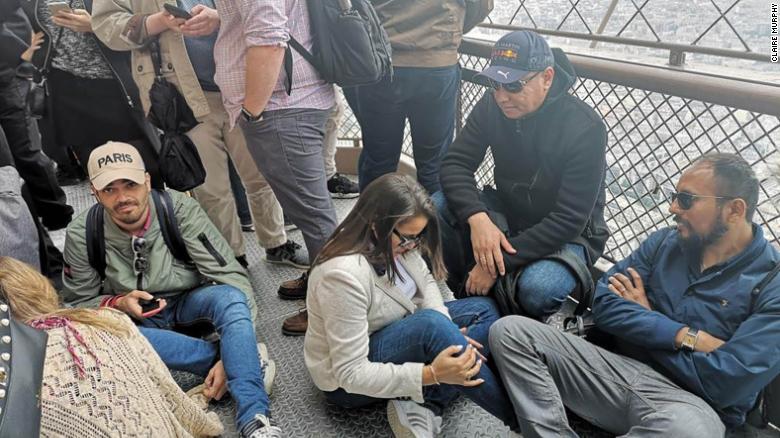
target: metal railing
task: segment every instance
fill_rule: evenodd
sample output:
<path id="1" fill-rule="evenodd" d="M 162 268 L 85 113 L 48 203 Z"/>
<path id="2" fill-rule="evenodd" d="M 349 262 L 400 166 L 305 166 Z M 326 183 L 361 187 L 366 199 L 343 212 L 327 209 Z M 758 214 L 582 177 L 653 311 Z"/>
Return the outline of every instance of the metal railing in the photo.
<path id="1" fill-rule="evenodd" d="M 611 233 L 605 252 L 605 258 L 613 261 L 623 258 L 654 230 L 672 224 L 668 209 L 668 196 L 683 170 L 702 154 L 716 151 L 740 154 L 753 166 L 761 181 L 761 189 L 755 221 L 763 224 L 768 239 L 780 244 L 780 185 L 777 180 L 780 142 L 780 86 L 750 82 L 704 74 L 576 55 L 568 55 L 580 78 L 571 90 L 601 114 L 608 128 L 607 173 L 607 207 L 605 214 Z M 472 40 L 465 40 L 460 50 L 463 73 L 458 110 L 458 127 L 465 123 L 470 111 L 487 89 L 472 77 L 487 65 L 491 45 Z M 492 184 L 493 161 L 489 151 L 476 176 L 480 184 Z M 359 127 L 348 109 L 341 133 L 342 138 L 359 138 Z M 411 156 L 411 141 L 407 132 L 403 152 Z"/>
<path id="2" fill-rule="evenodd" d="M 674 69 L 653 67 L 571 54 L 570 59 L 580 78 L 571 91 L 602 114 L 608 130 L 607 169 L 607 200 L 606 219 L 612 233 L 605 251 L 605 258 L 615 261 L 623 258 L 654 230 L 672 224 L 668 209 L 668 196 L 683 170 L 702 154 L 715 151 L 739 154 L 751 164 L 761 180 L 761 191 L 755 221 L 763 224 L 769 239 L 780 243 L 780 202 L 780 185 L 774 176 L 780 137 L 780 86 L 761 84 Z M 474 81 L 473 75 L 487 65 L 491 45 L 466 40 L 461 48 L 461 64 L 464 68 L 461 90 L 460 116 L 465 119 L 473 106 L 485 91 L 485 87 Z M 484 184 L 492 183 L 492 160 L 489 156 L 478 171 L 479 181 Z"/>

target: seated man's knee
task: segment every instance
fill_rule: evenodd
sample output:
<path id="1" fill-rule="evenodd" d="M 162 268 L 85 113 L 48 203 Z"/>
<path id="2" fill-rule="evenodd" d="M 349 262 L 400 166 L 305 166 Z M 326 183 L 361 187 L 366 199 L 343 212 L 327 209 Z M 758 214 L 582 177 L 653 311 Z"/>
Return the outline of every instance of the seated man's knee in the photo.
<path id="1" fill-rule="evenodd" d="M 481 322 L 487 322 L 491 323 L 498 320 L 501 316 L 497 303 L 492 297 L 480 296 L 474 296 L 472 297 L 464 298 L 461 300 L 468 300 L 467 314 L 473 314 L 478 317 Z"/>
<path id="2" fill-rule="evenodd" d="M 516 293 L 517 299 L 524 310 L 530 315 L 537 318 L 542 318 L 550 315 L 558 311 L 563 303 L 576 285 L 576 281 L 568 270 L 556 262 L 548 261 L 541 261 L 533 264 L 522 274 L 518 282 Z M 557 264 L 560 269 L 545 269 L 538 264 Z M 533 269 L 534 267 L 543 269 Z"/>
<path id="3" fill-rule="evenodd" d="M 510 315 L 500 319 L 491 326 L 489 336 L 489 346 L 493 356 L 502 355 L 515 348 L 525 346 L 531 345 L 531 339 L 529 327 L 533 324 L 540 324 L 536 321 L 522 316 L 514 315 Z"/>
<path id="4" fill-rule="evenodd" d="M 725 436 L 725 426 L 711 408 L 707 407 L 710 412 L 704 412 L 695 406 L 679 404 L 667 411 L 648 416 L 647 419 L 658 416 L 656 424 L 646 424 L 647 427 L 663 432 L 664 436 L 679 438 L 720 437 Z"/>

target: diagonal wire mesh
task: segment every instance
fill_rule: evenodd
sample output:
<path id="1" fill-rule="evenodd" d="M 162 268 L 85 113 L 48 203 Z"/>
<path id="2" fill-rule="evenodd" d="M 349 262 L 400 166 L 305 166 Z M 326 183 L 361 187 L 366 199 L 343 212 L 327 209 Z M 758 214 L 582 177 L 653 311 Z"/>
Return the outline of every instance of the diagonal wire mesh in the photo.
<path id="1" fill-rule="evenodd" d="M 611 83 L 581 78 L 571 90 L 603 116 L 608 131 L 607 168 L 606 176 L 607 196 L 606 219 L 611 232 L 604 255 L 612 261 L 624 258 L 653 231 L 673 223 L 668 212 L 669 195 L 683 171 L 700 156 L 709 152 L 726 152 L 738 154 L 747 160 L 756 172 L 761 182 L 758 208 L 754 220 L 762 224 L 768 239 L 780 244 L 780 185 L 777 181 L 780 176 L 778 149 L 780 145 L 780 118 L 772 116 Z M 482 85 L 462 80 L 460 92 L 459 117 L 461 126 L 486 90 Z M 493 158 L 489 152 L 475 175 L 480 186 L 493 183 Z M 342 138 L 359 138 L 359 127 L 348 108 L 345 120 L 341 127 Z M 487 60 L 473 55 L 461 54 L 461 66 L 478 71 L 485 67 Z M 412 156 L 411 141 L 407 128 L 403 148 L 403 154 Z"/>
<path id="2" fill-rule="evenodd" d="M 739 154 L 753 167 L 762 182 L 755 221 L 763 225 L 768 239 L 777 243 L 780 236 L 780 202 L 780 187 L 773 175 L 780 143 L 780 118 L 675 96 L 588 79 L 580 79 L 571 91 L 602 114 L 608 131 L 607 166 L 606 180 L 607 197 L 606 220 L 612 234 L 605 249 L 605 258 L 613 261 L 624 258 L 653 231 L 673 223 L 668 212 L 669 196 L 681 174 L 697 158 L 708 152 L 725 152 Z M 461 103 L 465 117 L 486 90 L 476 83 L 462 82 Z M 481 184 L 492 184 L 492 159 L 488 155 L 477 176 Z M 472 55 L 461 55 L 461 61 L 465 68 L 479 70 L 485 65 Z"/>

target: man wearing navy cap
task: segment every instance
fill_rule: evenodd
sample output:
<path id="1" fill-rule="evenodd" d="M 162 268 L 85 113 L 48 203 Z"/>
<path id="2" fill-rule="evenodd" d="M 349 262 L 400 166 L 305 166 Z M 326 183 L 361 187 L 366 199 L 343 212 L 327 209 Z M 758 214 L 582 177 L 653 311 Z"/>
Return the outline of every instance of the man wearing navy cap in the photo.
<path id="1" fill-rule="evenodd" d="M 512 279 L 508 293 L 515 303 L 512 310 L 542 319 L 556 312 L 569 294 L 579 285 L 590 283 L 589 269 L 602 252 L 609 233 L 603 217 L 605 199 L 604 185 L 606 130 L 600 115 L 569 91 L 576 80 L 576 74 L 566 55 L 559 49 L 551 49 L 542 37 L 531 31 L 517 31 L 504 36 L 494 45 L 489 66 L 478 76 L 492 87 L 475 106 L 466 123 L 444 158 L 441 169 L 442 192 L 433 195 L 442 219 L 445 264 L 450 274 L 450 286 L 465 295 L 488 295 L 501 275 Z M 475 175 L 489 147 L 495 162 L 494 177 L 495 187 L 478 188 Z"/>

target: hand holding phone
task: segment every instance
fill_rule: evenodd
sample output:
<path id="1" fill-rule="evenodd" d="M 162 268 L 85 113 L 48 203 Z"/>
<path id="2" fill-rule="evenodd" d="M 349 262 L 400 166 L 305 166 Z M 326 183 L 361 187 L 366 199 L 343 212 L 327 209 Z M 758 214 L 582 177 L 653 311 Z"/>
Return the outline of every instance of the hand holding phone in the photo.
<path id="1" fill-rule="evenodd" d="M 139 299 L 138 302 L 141 307 L 143 317 L 147 317 L 156 314 L 159 309 L 161 305 L 161 302 L 159 298 L 152 298 L 154 299 L 147 300 L 143 299 Z"/>
<path id="2" fill-rule="evenodd" d="M 187 20 L 193 17 L 189 12 L 184 9 L 168 3 L 164 3 L 164 8 L 168 13 L 174 17 L 183 19 Z"/>

